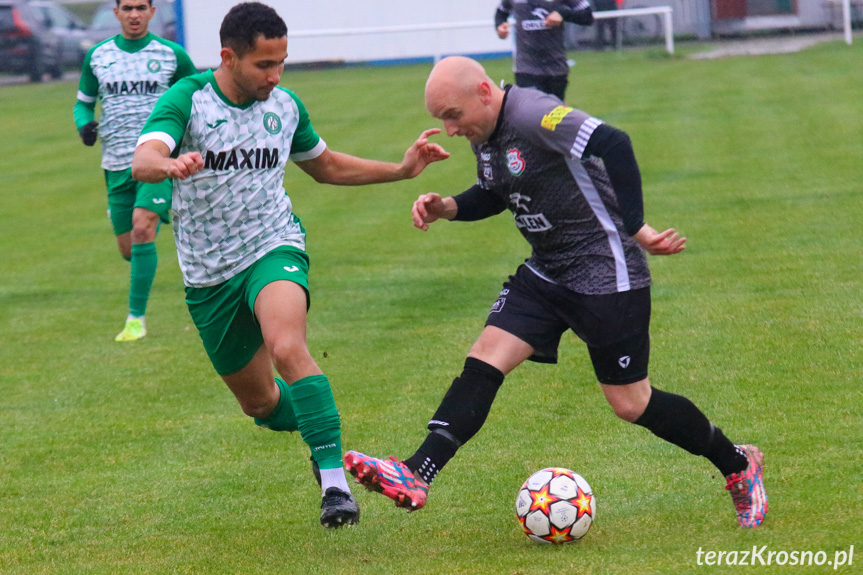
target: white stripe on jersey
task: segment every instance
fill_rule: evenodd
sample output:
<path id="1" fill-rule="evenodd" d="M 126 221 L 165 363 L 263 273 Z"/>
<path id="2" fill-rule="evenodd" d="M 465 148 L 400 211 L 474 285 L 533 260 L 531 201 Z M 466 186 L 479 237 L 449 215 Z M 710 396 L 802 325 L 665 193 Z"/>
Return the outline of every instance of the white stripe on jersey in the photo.
<path id="1" fill-rule="evenodd" d="M 83 102 L 88 103 L 95 103 L 97 100 L 97 96 L 90 96 L 79 90 L 78 89 L 77 95 L 77 99 Z"/>
<path id="2" fill-rule="evenodd" d="M 583 122 L 580 128 L 574 143 L 570 151 L 572 156 L 578 159 L 582 159 L 583 153 L 592 134 L 597 127 L 603 123 L 602 121 L 594 117 L 590 117 Z"/>
<path id="3" fill-rule="evenodd" d="M 568 158 L 567 163 L 570 170 L 594 214 L 608 237 L 609 245 L 615 261 L 617 292 L 627 291 L 631 289 L 627 264 L 621 239 L 619 233 L 602 200 L 600 195 L 588 173 L 579 160 Z"/>
<path id="4" fill-rule="evenodd" d="M 526 262 L 525 265 L 530 271 L 543 280 L 553 284 L 558 285 L 555 281 L 549 278 Z"/>
<path id="5" fill-rule="evenodd" d="M 583 0 L 573 9 L 576 10 L 583 10 L 591 6 L 587 0 Z"/>
<path id="6" fill-rule="evenodd" d="M 176 143 L 171 135 L 170 135 L 165 132 L 148 132 L 150 133 L 143 134 L 139 137 L 136 144 L 136 148 L 147 141 L 156 140 L 163 142 L 168 146 L 172 153 L 176 147 Z"/>
<path id="7" fill-rule="evenodd" d="M 318 143 L 315 147 L 308 151 L 304 152 L 291 154 L 288 160 L 295 162 L 310 160 L 318 157 L 323 153 L 327 146 L 323 138 L 320 138 Z"/>

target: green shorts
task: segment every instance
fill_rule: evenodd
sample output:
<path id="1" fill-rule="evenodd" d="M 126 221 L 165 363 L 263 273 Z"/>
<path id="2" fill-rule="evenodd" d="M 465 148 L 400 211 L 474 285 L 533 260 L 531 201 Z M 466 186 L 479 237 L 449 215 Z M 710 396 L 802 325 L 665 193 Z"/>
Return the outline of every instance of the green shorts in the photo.
<path id="1" fill-rule="evenodd" d="M 164 223 L 170 223 L 170 213 L 172 197 L 173 182 L 169 179 L 159 183 L 144 183 L 136 181 L 131 177 L 131 169 L 119 171 L 104 170 L 108 196 L 108 214 L 116 236 L 132 231 L 132 216 L 134 208 L 141 207 L 157 214 Z"/>
<path id="2" fill-rule="evenodd" d="M 250 362 L 263 343 L 261 328 L 254 314 L 254 305 L 259 292 L 271 282 L 282 280 L 291 281 L 301 286 L 306 291 L 307 309 L 310 302 L 308 283 L 309 259 L 306 253 L 294 247 L 283 246 L 269 252 L 247 269 L 223 283 L 213 286 L 201 288 L 186 287 L 186 302 L 210 360 L 219 375 L 227 375 L 240 370 Z"/>

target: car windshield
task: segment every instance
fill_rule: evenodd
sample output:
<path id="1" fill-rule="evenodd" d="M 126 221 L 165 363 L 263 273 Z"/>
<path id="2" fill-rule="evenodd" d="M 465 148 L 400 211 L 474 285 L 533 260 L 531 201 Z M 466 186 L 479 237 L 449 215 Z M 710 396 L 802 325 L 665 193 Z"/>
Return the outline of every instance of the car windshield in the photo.
<path id="1" fill-rule="evenodd" d="M 118 22 L 113 11 L 112 6 L 108 5 L 99 8 L 94 16 L 91 27 L 95 29 L 103 29 L 118 28 Z"/>
<path id="2" fill-rule="evenodd" d="M 4 31 L 11 30 L 15 28 L 15 24 L 11 6 L 0 6 L 0 31 Z"/>

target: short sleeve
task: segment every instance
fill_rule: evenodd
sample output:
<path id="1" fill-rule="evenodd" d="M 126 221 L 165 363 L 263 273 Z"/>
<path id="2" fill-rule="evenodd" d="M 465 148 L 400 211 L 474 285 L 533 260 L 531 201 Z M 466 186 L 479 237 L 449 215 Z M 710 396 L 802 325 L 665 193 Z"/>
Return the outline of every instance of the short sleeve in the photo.
<path id="1" fill-rule="evenodd" d="M 181 80 L 160 97 L 143 128 L 137 143 L 138 145 L 150 140 L 158 140 L 164 142 L 172 150 L 172 155 L 178 150 L 191 116 L 192 96 L 198 88 L 198 83 L 191 80 Z"/>
<path id="2" fill-rule="evenodd" d="M 94 105 L 98 97 L 98 80 L 93 72 L 91 65 L 91 58 L 93 50 L 91 49 L 86 55 L 82 65 L 82 71 L 79 83 L 77 100 Z"/>
<path id="3" fill-rule="evenodd" d="M 314 149 L 320 143 L 321 139 L 313 127 L 306 109 L 301 100 L 291 90 L 285 90 L 290 93 L 298 108 L 299 120 L 295 133 L 294 132 L 290 153 L 291 157 L 299 156 Z"/>
<path id="4" fill-rule="evenodd" d="M 177 68 L 172 79 L 172 84 L 185 77 L 193 75 L 197 73 L 197 70 L 189 55 L 178 45 L 174 46 L 174 51 L 177 61 Z"/>

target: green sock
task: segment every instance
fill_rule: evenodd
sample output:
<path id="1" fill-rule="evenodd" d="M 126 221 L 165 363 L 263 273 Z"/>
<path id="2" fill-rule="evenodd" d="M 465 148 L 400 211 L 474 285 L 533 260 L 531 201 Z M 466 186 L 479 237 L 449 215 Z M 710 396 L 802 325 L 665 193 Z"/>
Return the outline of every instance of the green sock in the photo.
<path id="1" fill-rule="evenodd" d="M 129 314 L 136 316 L 144 316 L 149 298 L 150 291 L 157 268 L 158 258 L 155 243 L 151 242 L 144 244 L 133 244 L 131 250 L 132 254 L 131 265 L 131 275 L 129 297 Z"/>
<path id="2" fill-rule="evenodd" d="M 281 378 L 275 378 L 275 381 L 280 391 L 280 397 L 277 406 L 270 415 L 265 418 L 255 418 L 254 421 L 256 425 L 276 431 L 284 431 L 293 432 L 299 429 L 296 416 L 294 414 L 287 388 L 287 384 Z"/>
<path id="3" fill-rule="evenodd" d="M 328 379 L 325 375 L 316 375 L 303 378 L 288 386 L 288 392 L 303 440 L 307 443 L 315 460 L 321 469 L 332 469 L 342 467 L 342 449 L 340 435 L 340 419 Z"/>

